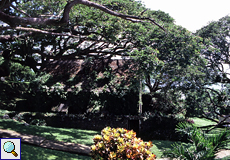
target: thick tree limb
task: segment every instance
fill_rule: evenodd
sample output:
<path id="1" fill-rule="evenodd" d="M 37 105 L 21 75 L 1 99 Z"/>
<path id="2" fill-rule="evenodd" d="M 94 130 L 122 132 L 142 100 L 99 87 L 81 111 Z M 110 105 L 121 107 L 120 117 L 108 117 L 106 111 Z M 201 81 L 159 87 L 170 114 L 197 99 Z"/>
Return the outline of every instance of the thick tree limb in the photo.
<path id="1" fill-rule="evenodd" d="M 66 36 L 78 38 L 78 36 L 69 34 L 62 33 L 58 33 L 46 31 L 38 29 L 32 28 L 20 27 L 16 27 L 13 29 L 24 31 L 26 31 L 38 33 L 51 35 L 60 36 Z"/>
<path id="2" fill-rule="evenodd" d="M 145 22 L 149 21 L 161 28 L 161 29 L 165 31 L 164 28 L 157 23 L 152 19 L 148 18 L 143 18 L 136 16 L 132 16 L 119 13 L 111 10 L 99 4 L 92 2 L 88 0 L 74 0 L 72 1 L 67 3 L 64 10 L 63 16 L 60 20 L 58 19 L 53 19 L 37 17 L 20 17 L 12 16 L 7 14 L 2 11 L 0 11 L 0 20 L 8 24 L 13 27 L 19 26 L 19 25 L 23 26 L 30 25 L 38 25 L 59 26 L 64 25 L 68 23 L 69 19 L 69 14 L 71 9 L 74 5 L 81 4 L 91 7 L 93 7 L 101 10 L 104 12 L 117 17 L 134 22 Z"/>
<path id="3" fill-rule="evenodd" d="M 12 27 L 15 27 L 21 25 L 21 26 L 32 25 L 41 25 L 45 26 L 43 25 L 56 26 L 60 26 L 67 23 L 66 21 L 65 23 L 57 20 L 51 19 L 40 18 L 30 17 L 18 17 L 9 15 L 4 13 L 5 12 L 0 11 L 0 20 L 8 24 Z"/>
<path id="4" fill-rule="evenodd" d="M 29 32 L 30 33 L 20 35 L 18 36 L 14 36 L 8 35 L 0 36 L 0 42 L 14 41 L 16 38 L 20 38 L 31 35 L 33 33 L 37 33 L 49 35 L 61 36 L 65 36 L 78 38 L 78 36 L 72 34 L 64 33 L 58 33 L 46 31 L 38 29 L 33 28 L 21 27 L 14 27 L 14 28 L 7 26 L 9 27 L 0 27 L 0 30 L 12 29 L 16 30 Z"/>

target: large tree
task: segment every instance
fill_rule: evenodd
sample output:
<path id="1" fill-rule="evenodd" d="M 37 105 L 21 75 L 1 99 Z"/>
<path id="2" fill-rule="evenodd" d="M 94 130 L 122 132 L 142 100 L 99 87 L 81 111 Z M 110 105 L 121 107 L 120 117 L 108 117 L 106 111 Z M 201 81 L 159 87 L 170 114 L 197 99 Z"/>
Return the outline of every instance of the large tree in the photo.
<path id="1" fill-rule="evenodd" d="M 198 100 L 195 108 L 200 112 L 203 117 L 210 119 L 217 123 L 217 125 L 213 127 L 225 125 L 228 122 L 224 121 L 229 117 L 225 117 L 222 121 L 219 121 L 214 119 L 220 117 L 224 114 L 229 114 L 230 109 L 229 102 L 229 84 L 230 82 L 228 69 L 230 64 L 229 57 L 229 53 L 230 37 L 229 33 L 230 25 L 230 16 L 225 16 L 217 21 L 213 21 L 206 26 L 197 31 L 195 34 L 203 38 L 203 43 L 206 47 L 202 51 L 203 56 L 207 59 L 207 74 L 209 78 L 209 84 L 202 86 L 200 92 L 199 97 L 195 98 L 195 96 L 191 96 L 193 100 Z"/>
<path id="2" fill-rule="evenodd" d="M 183 101 L 188 91 L 191 90 L 197 89 L 199 84 L 205 85 L 208 81 L 207 82 L 206 67 L 206 61 L 201 54 L 201 52 L 204 47 L 202 43 L 202 38 L 196 36 L 184 28 L 171 24 L 169 28 L 167 33 L 159 32 L 155 30 L 151 30 L 142 42 L 142 46 L 132 54 L 137 63 L 138 70 L 137 74 L 144 80 L 144 83 L 148 89 L 152 99 L 151 105 L 153 110 L 159 109 L 160 111 L 172 113 L 172 110 L 176 111 L 176 113 L 186 109 L 184 107 Z"/>
<path id="3" fill-rule="evenodd" d="M 58 90 L 51 93 L 56 95 L 56 92 L 63 92 L 60 96 L 65 98 L 68 88 L 64 89 L 55 83 L 61 79 L 55 78 L 53 84 L 46 84 L 47 76 L 39 73 L 43 71 L 47 71 L 50 62 L 58 60 L 93 59 L 109 59 L 114 56 L 129 56 L 138 46 L 148 31 L 154 28 L 158 28 L 157 32 L 165 32 L 164 28 L 159 25 L 156 21 L 162 24 L 171 22 L 174 20 L 166 14 L 160 11 L 152 11 L 148 10 L 140 3 L 133 0 L 120 1 L 122 0 L 105 1 L 107 0 L 97 1 L 77 0 L 68 2 L 64 1 L 33 1 L 11 1 L 1 1 L 0 14 L 0 19 L 3 25 L 0 28 L 1 35 L 0 40 L 0 51 L 3 58 L 0 68 L 2 71 L 0 76 L 8 76 L 4 79 L 11 81 L 15 72 L 12 72 L 10 64 L 19 64 L 30 67 L 36 74 L 37 76 L 29 86 L 35 87 L 28 94 L 33 95 L 33 93 L 42 96 L 41 91 L 47 92 L 44 97 L 49 97 L 50 95 L 47 90 L 47 86 Z M 40 99 L 39 102 L 48 100 Z M 28 79 L 24 79 L 20 82 L 24 82 Z M 38 94 L 34 92 L 39 90 Z"/>
<path id="4" fill-rule="evenodd" d="M 204 68 L 204 61 L 200 55 L 200 51 L 202 46 L 200 38 L 193 35 L 188 31 L 181 27 L 175 26 L 173 18 L 161 11 L 152 11 L 147 9 L 140 3 L 133 0 L 116 0 L 108 1 L 104 0 L 90 1 L 86 0 L 62 1 L 34 1 L 30 0 L 26 1 L 15 1 L 3 0 L 0 6 L 0 19 L 4 24 L 0 29 L 1 34 L 0 41 L 0 50 L 4 59 L 1 69 L 5 72 L 0 76 L 10 75 L 8 64 L 11 62 L 19 63 L 24 66 L 28 66 L 38 73 L 47 68 L 51 61 L 59 60 L 88 59 L 109 59 L 114 56 L 131 57 L 137 62 L 133 64 L 134 71 L 138 78 L 145 79 L 145 84 L 149 89 L 153 97 L 158 98 L 157 100 L 162 108 L 172 107 L 181 109 L 181 103 L 182 95 L 188 90 L 196 88 L 196 84 L 205 81 Z M 48 77 L 38 79 L 37 77 L 36 82 L 42 81 Z M 53 86 L 61 90 L 64 89 L 60 87 Z M 159 25 L 164 23 L 164 28 Z M 46 88 L 43 86 L 41 90 Z"/>
<path id="5" fill-rule="evenodd" d="M 50 61 L 50 59 L 65 59 L 84 58 L 88 56 L 92 56 L 96 57 L 101 56 L 125 55 L 129 55 L 126 53 L 132 51 L 133 47 L 138 40 L 135 36 L 137 34 L 141 34 L 141 26 L 150 25 L 153 27 L 156 25 L 164 30 L 159 24 L 155 22 L 154 18 L 161 18 L 156 16 L 156 12 L 146 11 L 142 4 L 135 1 L 97 1 L 96 2 L 86 0 L 62 1 L 38 1 L 2 0 L 0 6 L 0 20 L 5 23 L 0 28 L 1 33 L 0 42 L 2 44 L 0 49 L 4 58 L 29 66 L 36 72 L 39 65 L 43 68 L 46 62 Z M 141 22 L 141 24 L 136 24 L 137 22 Z"/>

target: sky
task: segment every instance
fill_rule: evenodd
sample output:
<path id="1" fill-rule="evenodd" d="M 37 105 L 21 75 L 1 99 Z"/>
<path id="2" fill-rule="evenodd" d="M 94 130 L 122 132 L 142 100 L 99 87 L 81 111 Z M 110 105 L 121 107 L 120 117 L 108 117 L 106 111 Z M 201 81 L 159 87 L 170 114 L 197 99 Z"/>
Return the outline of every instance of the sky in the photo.
<path id="1" fill-rule="evenodd" d="M 175 23 L 182 26 L 190 31 L 194 32 L 204 26 L 208 25 L 208 23 L 212 21 L 216 21 L 223 17 L 227 15 L 230 15 L 230 0 L 141 0 L 144 5 L 148 8 L 152 9 L 153 10 L 160 10 L 165 12 L 175 19 Z"/>

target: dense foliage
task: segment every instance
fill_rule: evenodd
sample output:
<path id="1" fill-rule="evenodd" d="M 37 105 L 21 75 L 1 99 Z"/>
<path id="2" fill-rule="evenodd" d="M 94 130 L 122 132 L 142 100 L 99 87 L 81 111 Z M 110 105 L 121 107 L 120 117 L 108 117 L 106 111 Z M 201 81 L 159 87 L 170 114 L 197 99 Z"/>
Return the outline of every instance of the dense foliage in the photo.
<path id="1" fill-rule="evenodd" d="M 142 3 L 132 0 L 98 0 L 90 1 L 86 0 L 60 1 L 39 1 L 29 0 L 25 1 L 15 0 L 5 0 L 0 2 L 0 18 L 2 26 L 0 28 L 0 60 L 1 94 L 0 105 L 16 110 L 40 111 L 44 112 L 53 111 L 61 111 L 61 106 L 68 107 L 68 113 L 87 113 L 97 111 L 115 114 L 138 114 L 138 103 L 143 105 L 144 114 L 148 114 L 175 119 L 186 116 L 203 116 L 217 122 L 219 126 L 224 125 L 224 121 L 220 123 L 215 119 L 219 115 L 229 113 L 228 97 L 229 93 L 228 86 L 229 80 L 228 75 L 225 71 L 222 63 L 229 64 L 229 32 L 229 17 L 224 17 L 220 21 L 211 23 L 194 34 L 182 27 L 174 24 L 174 19 L 162 11 L 154 11 L 147 9 Z M 226 87 L 222 90 L 215 90 L 211 85 L 221 83 Z M 123 59 L 124 63 L 116 63 L 115 67 L 108 64 L 119 59 Z M 143 96 L 137 94 L 143 93 L 142 88 L 146 91 Z"/>
<path id="2" fill-rule="evenodd" d="M 191 144 L 192 142 L 192 147 L 188 148 L 186 146 L 175 143 L 173 146 L 174 148 L 175 149 L 166 151 L 165 154 L 166 156 L 176 158 L 190 160 L 198 159 L 201 160 L 214 159 L 216 155 L 215 154 L 226 147 L 227 143 L 230 142 L 230 134 L 229 130 L 225 130 L 218 134 L 219 135 L 208 136 L 200 129 L 191 124 L 181 123 L 177 126 L 177 131 L 188 136 L 188 139 Z"/>
<path id="3" fill-rule="evenodd" d="M 178 137 L 174 130 L 178 122 L 184 122 L 185 118 L 193 116 L 204 117 L 217 123 L 208 127 L 209 131 L 213 128 L 229 125 L 226 121 L 229 116 L 221 116 L 230 112 L 229 97 L 229 85 L 230 81 L 229 74 L 226 68 L 230 65 L 229 56 L 229 42 L 230 16 L 223 17 L 219 21 L 213 22 L 193 33 L 182 27 L 174 24 L 174 19 L 169 15 L 161 11 L 153 11 L 145 7 L 141 2 L 133 0 L 74 0 L 70 1 L 40 0 L 1 0 L 0 5 L 0 91 L 0 107 L 16 111 L 51 112 L 80 113 L 87 117 L 99 115 L 103 117 L 122 115 L 139 115 L 143 121 L 142 125 L 143 137 L 159 139 L 184 140 L 185 137 Z M 95 144 L 91 147 L 93 159 L 155 159 L 155 155 L 148 151 L 152 145 L 150 142 L 144 143 L 141 139 L 136 137 L 135 132 L 120 128 L 112 128 L 108 127 L 102 130 L 102 135 L 95 136 L 94 140 Z M 179 124 L 178 130 L 187 136 L 193 147 L 188 149 L 184 146 L 174 144 L 174 150 L 169 152 L 169 156 L 185 159 L 212 159 L 217 151 L 222 148 L 229 139 L 229 132 L 223 132 L 219 135 L 207 138 L 205 133 L 192 125 Z M 43 120 L 30 122 L 37 125 L 43 124 Z"/>
<path id="4" fill-rule="evenodd" d="M 128 88 L 126 83 L 114 81 L 115 76 L 108 67 L 99 72 L 94 70 L 96 66 L 92 65 L 93 73 L 90 67 L 94 60 L 101 59 L 106 59 L 110 60 L 113 56 L 128 56 L 141 41 L 144 34 L 154 27 L 160 28 L 156 32 L 164 32 L 162 29 L 153 19 L 163 22 L 172 22 L 173 20 L 170 16 L 160 11 L 155 11 L 145 10 L 145 8 L 141 3 L 134 1 L 95 1 L 79 1 L 61 2 L 57 3 L 54 1 L 22 1 L 5 1 L 5 3 L 1 3 L 1 18 L 2 22 L 0 44 L 1 55 L 4 59 L 4 65 L 1 65 L 1 76 L 7 76 L 12 75 L 13 69 L 10 63 L 29 67 L 35 76 L 31 78 L 27 92 L 22 92 L 15 97 L 16 101 L 23 98 L 25 102 L 17 102 L 18 106 L 31 106 L 31 109 L 42 106 L 41 111 L 47 111 L 54 106 L 64 103 L 71 106 L 72 111 L 84 112 L 96 103 L 99 106 L 106 105 L 110 108 L 115 108 L 114 103 L 108 102 L 105 99 L 120 101 L 120 108 L 124 108 L 128 105 L 122 105 L 122 103 L 130 101 L 126 98 L 131 91 L 135 97 L 137 92 L 137 86 L 132 89 Z M 52 74 L 55 69 L 49 70 L 51 63 L 59 60 L 64 62 L 70 60 L 84 60 L 90 68 L 83 71 L 85 76 L 83 79 L 73 74 L 77 69 L 72 72 L 62 66 L 59 69 L 59 75 Z M 104 86 L 104 92 L 99 96 L 102 102 L 94 102 L 95 94 L 92 90 L 98 87 L 98 82 L 105 81 Z M 128 108 L 133 105 L 135 115 L 137 104 L 129 104 Z M 104 77 L 103 79 L 97 76 L 100 72 Z M 110 88 L 115 88 L 114 93 Z M 73 64 L 70 68 L 76 68 Z M 89 98 L 93 102 L 88 102 Z M 33 102 L 34 106 L 29 105 Z M 127 110 L 123 113 L 128 114 Z M 77 106 L 82 108 L 73 108 Z M 27 81 L 24 79 L 22 83 Z M 77 86 L 79 83 L 83 85 Z M 107 97 L 106 93 L 110 94 Z M 117 111 L 121 110 L 118 107 Z M 105 92 L 109 89 L 111 91 Z"/>
<path id="5" fill-rule="evenodd" d="M 206 26 L 202 28 L 195 33 L 198 36 L 202 38 L 202 43 L 206 46 L 203 48 L 201 53 L 205 58 L 207 62 L 206 68 L 206 72 L 204 72 L 207 76 L 208 80 L 204 83 L 198 84 L 195 85 L 200 89 L 195 91 L 189 92 L 190 100 L 185 103 L 190 104 L 190 111 L 195 111 L 194 114 L 202 116 L 206 118 L 211 119 L 219 126 L 225 125 L 227 123 L 224 121 L 218 121 L 214 118 L 218 118 L 224 114 L 226 115 L 229 114 L 229 70 L 228 72 L 229 66 L 229 32 L 228 32 L 230 25 L 230 20 L 229 16 L 226 16 L 217 21 L 213 21 Z"/>
<path id="6" fill-rule="evenodd" d="M 143 79 L 145 84 L 153 98 L 152 105 L 156 106 L 161 107 L 160 111 L 161 110 L 171 111 L 171 113 L 176 113 L 181 112 L 184 108 L 183 102 L 188 91 L 191 90 L 197 89 L 197 85 L 208 83 L 207 78 L 206 71 L 207 73 L 206 64 L 206 60 L 201 56 L 201 52 L 204 47 L 202 42 L 202 38 L 193 35 L 192 33 L 181 27 L 173 25 L 169 28 L 167 33 L 158 32 L 154 30 L 152 30 L 143 42 L 146 49 L 140 48 L 139 51 L 135 51 L 132 55 L 133 55 L 137 63 L 138 70 L 137 74 Z M 156 107 L 151 109 L 156 111 Z M 155 101 L 159 104 L 153 102 Z"/>

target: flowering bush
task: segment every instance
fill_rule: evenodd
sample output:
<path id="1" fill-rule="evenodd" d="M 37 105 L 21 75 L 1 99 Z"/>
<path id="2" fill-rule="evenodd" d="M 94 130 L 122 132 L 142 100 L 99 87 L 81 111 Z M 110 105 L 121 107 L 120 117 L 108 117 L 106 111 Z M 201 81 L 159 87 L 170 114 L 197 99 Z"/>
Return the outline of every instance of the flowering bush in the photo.
<path id="1" fill-rule="evenodd" d="M 91 146 L 92 154 L 93 159 L 110 159 L 108 160 L 115 159 L 124 159 L 137 160 L 139 159 L 144 160 L 142 159 L 151 160 L 155 160 L 156 156 L 149 150 L 152 146 L 152 142 L 143 142 L 140 138 L 136 138 L 136 133 L 133 131 L 128 130 L 121 128 L 117 128 L 117 129 L 109 127 L 107 127 L 102 130 L 101 135 L 95 135 L 93 140 L 95 144 Z"/>

